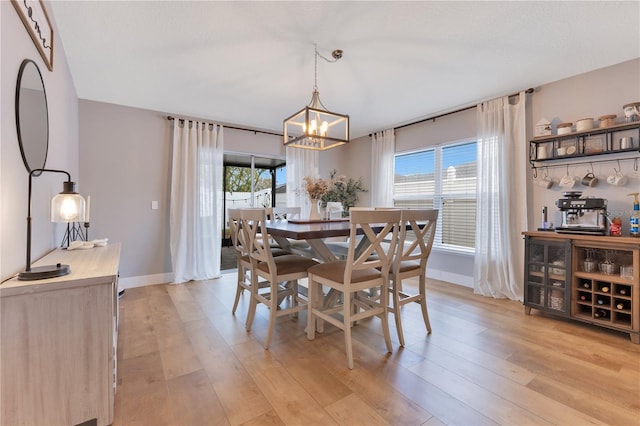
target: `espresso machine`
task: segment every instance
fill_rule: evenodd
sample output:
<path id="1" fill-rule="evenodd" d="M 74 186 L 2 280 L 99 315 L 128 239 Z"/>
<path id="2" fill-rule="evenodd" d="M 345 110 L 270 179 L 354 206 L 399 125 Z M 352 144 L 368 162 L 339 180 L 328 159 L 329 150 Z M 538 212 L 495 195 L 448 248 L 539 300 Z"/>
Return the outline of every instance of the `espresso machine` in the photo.
<path id="1" fill-rule="evenodd" d="M 556 204 L 561 213 L 562 219 L 561 225 L 555 227 L 556 232 L 561 233 L 569 233 L 593 235 L 606 235 L 607 231 L 607 200 L 600 198 L 582 198 L 582 191 L 570 191 L 562 193 L 565 198 L 558 199 Z"/>

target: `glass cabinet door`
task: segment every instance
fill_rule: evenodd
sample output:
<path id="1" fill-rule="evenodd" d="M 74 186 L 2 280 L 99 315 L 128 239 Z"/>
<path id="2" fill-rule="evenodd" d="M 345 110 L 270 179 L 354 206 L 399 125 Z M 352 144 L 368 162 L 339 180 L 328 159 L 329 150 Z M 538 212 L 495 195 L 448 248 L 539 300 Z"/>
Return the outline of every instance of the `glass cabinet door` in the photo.
<path id="1" fill-rule="evenodd" d="M 569 297 L 569 291 L 570 251 L 568 242 L 544 240 L 527 237 L 525 245 L 525 256 L 526 260 L 525 271 L 525 287 L 524 302 L 526 306 L 538 309 L 551 311 L 557 314 L 568 316 L 570 312 Z"/>

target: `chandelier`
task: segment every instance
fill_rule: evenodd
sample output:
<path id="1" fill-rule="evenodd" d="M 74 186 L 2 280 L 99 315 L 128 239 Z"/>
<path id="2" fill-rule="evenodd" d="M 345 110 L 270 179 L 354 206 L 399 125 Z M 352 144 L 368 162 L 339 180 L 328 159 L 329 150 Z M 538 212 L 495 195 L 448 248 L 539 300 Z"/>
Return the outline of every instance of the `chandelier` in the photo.
<path id="1" fill-rule="evenodd" d="M 332 55 L 332 60 L 323 56 L 318 52 L 316 43 L 314 44 L 315 76 L 315 82 L 311 100 L 308 106 L 284 120 L 283 125 L 283 144 L 287 146 L 322 151 L 345 144 L 349 142 L 349 116 L 328 111 L 320 100 L 317 84 L 317 63 L 319 57 L 328 62 L 335 62 L 342 57 L 342 50 L 333 50 Z"/>

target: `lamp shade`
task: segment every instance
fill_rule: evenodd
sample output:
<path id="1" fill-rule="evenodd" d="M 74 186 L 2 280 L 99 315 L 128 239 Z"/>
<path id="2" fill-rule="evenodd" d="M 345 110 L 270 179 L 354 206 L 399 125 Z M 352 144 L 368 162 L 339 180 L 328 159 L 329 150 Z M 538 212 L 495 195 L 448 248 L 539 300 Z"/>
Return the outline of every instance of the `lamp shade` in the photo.
<path id="1" fill-rule="evenodd" d="M 51 222 L 64 223 L 79 222 L 84 221 L 85 215 L 85 200 L 81 195 L 75 192 L 75 183 L 70 181 L 63 182 L 63 191 L 52 198 L 51 203 Z"/>

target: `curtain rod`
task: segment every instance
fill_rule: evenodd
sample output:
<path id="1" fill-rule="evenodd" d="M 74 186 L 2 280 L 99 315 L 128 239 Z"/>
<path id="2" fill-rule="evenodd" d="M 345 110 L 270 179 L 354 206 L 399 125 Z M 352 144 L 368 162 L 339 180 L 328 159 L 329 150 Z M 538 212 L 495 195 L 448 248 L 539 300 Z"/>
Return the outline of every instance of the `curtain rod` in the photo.
<path id="1" fill-rule="evenodd" d="M 450 115 L 469 110 L 477 107 L 477 105 L 470 105 L 472 106 L 465 107 L 455 110 L 419 120 L 401 125 L 393 128 L 394 131 L 398 129 L 422 123 L 427 121 L 434 120 Z M 529 88 L 524 91 L 527 95 L 534 92 L 534 88 Z M 508 96 L 511 97 L 519 95 L 519 93 L 515 93 Z M 373 136 L 372 132 L 369 136 Z"/>
<path id="2" fill-rule="evenodd" d="M 278 136 L 282 137 L 283 135 L 278 133 L 260 130 L 250 129 L 244 128 L 225 125 L 223 125 L 224 128 L 244 131 L 256 133 L 260 133 L 270 135 Z M 189 122 L 198 121 L 196 120 L 187 119 L 181 118 L 176 118 L 172 116 L 166 116 L 169 121 L 177 120 L 176 119 L 182 122 L 189 121 Z"/>

